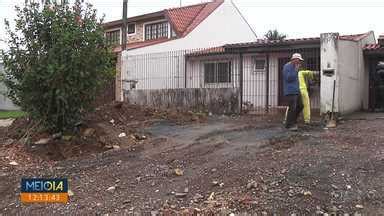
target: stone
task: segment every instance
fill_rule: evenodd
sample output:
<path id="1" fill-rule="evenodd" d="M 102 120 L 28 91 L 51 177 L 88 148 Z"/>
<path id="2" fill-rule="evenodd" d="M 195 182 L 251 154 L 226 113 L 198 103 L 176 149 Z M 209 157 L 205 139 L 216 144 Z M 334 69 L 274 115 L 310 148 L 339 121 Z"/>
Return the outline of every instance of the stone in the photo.
<path id="1" fill-rule="evenodd" d="M 19 164 L 15 161 L 11 161 L 9 164 L 13 166 L 18 166 Z"/>
<path id="2" fill-rule="evenodd" d="M 112 148 L 116 150 L 121 148 L 119 147 L 121 146 L 116 145 L 113 145 Z"/>
<path id="3" fill-rule="evenodd" d="M 211 169 L 211 172 L 216 172 L 217 170 L 218 169 L 215 168 Z"/>
<path id="4" fill-rule="evenodd" d="M 159 215 L 159 211 L 151 211 L 151 216 L 155 216 Z"/>
<path id="5" fill-rule="evenodd" d="M 122 132 L 124 133 L 121 133 L 117 136 L 120 138 L 126 137 L 127 136 L 126 133 Z"/>
<path id="6" fill-rule="evenodd" d="M 184 173 L 183 170 L 182 170 L 178 168 L 177 168 L 175 170 L 174 169 L 175 175 L 179 176 L 183 176 Z"/>
<path id="7" fill-rule="evenodd" d="M 179 198 L 183 198 L 187 196 L 187 193 L 175 193 L 175 197 Z"/>
<path id="8" fill-rule="evenodd" d="M 95 129 L 92 128 L 88 128 L 84 130 L 86 131 L 83 132 L 83 136 L 86 137 L 92 136 L 95 132 Z"/>
<path id="9" fill-rule="evenodd" d="M 69 197 L 74 196 L 74 194 L 72 190 L 68 190 L 68 195 Z"/>
<path id="10" fill-rule="evenodd" d="M 204 197 L 200 194 L 198 193 L 194 195 L 193 199 L 196 200 L 203 199 Z"/>
<path id="11" fill-rule="evenodd" d="M 112 186 L 108 188 L 107 191 L 112 192 L 114 192 L 116 188 L 115 186 Z"/>
<path id="12" fill-rule="evenodd" d="M 48 144 L 51 140 L 50 138 L 43 138 L 34 143 L 36 145 L 44 145 Z"/>
<path id="13" fill-rule="evenodd" d="M 188 193 L 189 192 L 189 188 L 187 186 L 184 190 L 184 193 Z"/>
<path id="14" fill-rule="evenodd" d="M 332 212 L 337 212 L 338 210 L 339 209 L 335 206 L 333 206 L 328 210 Z"/>
<path id="15" fill-rule="evenodd" d="M 250 181 L 247 185 L 247 189 L 257 188 L 255 187 L 257 187 L 257 183 L 256 182 L 252 180 L 253 181 Z"/>
<path id="16" fill-rule="evenodd" d="M 60 132 L 58 133 L 56 133 L 52 135 L 52 139 L 56 139 L 54 140 L 59 139 L 62 137 L 62 133 Z"/>
<path id="17" fill-rule="evenodd" d="M 364 208 L 363 205 L 357 204 L 355 207 L 359 209 L 363 209 Z"/>
<path id="18" fill-rule="evenodd" d="M 305 196 L 312 196 L 312 195 L 311 191 L 306 191 L 302 194 Z"/>
<path id="19" fill-rule="evenodd" d="M 67 136 L 62 136 L 61 139 L 65 141 L 69 141 L 72 140 L 73 136 L 65 135 Z"/>
<path id="20" fill-rule="evenodd" d="M 7 127 L 11 126 L 15 119 L 0 119 L 0 127 Z"/>

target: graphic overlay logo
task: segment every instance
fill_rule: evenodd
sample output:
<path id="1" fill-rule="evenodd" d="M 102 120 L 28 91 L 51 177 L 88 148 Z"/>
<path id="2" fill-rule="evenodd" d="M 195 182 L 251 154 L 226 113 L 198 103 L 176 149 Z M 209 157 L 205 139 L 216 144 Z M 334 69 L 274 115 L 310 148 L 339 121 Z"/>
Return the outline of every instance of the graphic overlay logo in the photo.
<path id="1" fill-rule="evenodd" d="M 68 203 L 68 179 L 37 179 L 31 178 L 33 179 L 22 179 L 21 184 L 21 192 L 20 197 L 22 203 Z"/>

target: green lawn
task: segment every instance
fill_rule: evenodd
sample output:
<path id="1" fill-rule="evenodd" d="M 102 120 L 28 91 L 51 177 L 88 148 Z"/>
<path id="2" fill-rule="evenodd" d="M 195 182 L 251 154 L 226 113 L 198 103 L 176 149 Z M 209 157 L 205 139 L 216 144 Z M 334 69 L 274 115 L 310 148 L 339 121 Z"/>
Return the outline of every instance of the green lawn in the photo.
<path id="1" fill-rule="evenodd" d="M 21 111 L 0 111 L 0 119 L 16 118 L 21 117 L 26 115 L 26 113 Z"/>

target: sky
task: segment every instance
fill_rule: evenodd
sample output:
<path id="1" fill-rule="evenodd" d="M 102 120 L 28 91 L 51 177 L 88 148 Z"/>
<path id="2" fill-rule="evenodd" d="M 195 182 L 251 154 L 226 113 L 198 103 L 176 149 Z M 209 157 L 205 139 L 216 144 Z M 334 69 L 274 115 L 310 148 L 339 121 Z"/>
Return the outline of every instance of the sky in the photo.
<path id="1" fill-rule="evenodd" d="M 262 38 L 265 33 L 271 29 L 276 29 L 281 32 L 287 34 L 289 38 L 312 37 L 316 37 L 325 32 L 338 32 L 341 34 L 350 34 L 363 33 L 373 30 L 377 39 L 380 34 L 384 34 L 384 24 L 382 15 L 384 8 L 384 0 L 276 0 L 233 0 L 233 1 L 254 30 L 259 38 Z M 134 16 L 169 8 L 187 5 L 204 2 L 210 0 L 128 0 L 128 16 Z M 100 17 L 105 13 L 105 21 L 109 21 L 120 19 L 122 15 L 122 4 L 123 0 L 86 0 L 96 8 Z M 22 5 L 25 0 L 0 0 L 0 39 L 4 39 L 5 35 L 4 24 L 4 18 L 12 20 L 17 17 L 14 11 L 14 5 Z M 0 40 L 0 49 L 7 47 Z"/>

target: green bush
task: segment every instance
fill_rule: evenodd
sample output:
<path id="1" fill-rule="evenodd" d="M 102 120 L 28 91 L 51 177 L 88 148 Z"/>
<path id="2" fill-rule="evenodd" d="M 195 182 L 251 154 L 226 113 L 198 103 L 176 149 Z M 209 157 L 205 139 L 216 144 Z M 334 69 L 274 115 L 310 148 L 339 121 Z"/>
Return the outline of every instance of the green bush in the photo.
<path id="1" fill-rule="evenodd" d="M 32 119 L 40 121 L 45 128 L 53 132 L 68 130 L 74 127 L 76 123 L 80 121 L 84 113 L 92 108 L 92 104 L 103 85 L 113 76 L 114 68 L 113 56 L 110 49 L 106 46 L 102 25 L 102 19 L 98 20 L 95 11 L 90 4 L 84 5 L 78 1 L 72 6 L 48 5 L 41 7 L 36 3 L 26 3 L 23 8 L 16 7 L 17 17 L 14 29 L 12 29 L 8 21 L 5 20 L 9 49 L 3 53 L 3 58 L 5 69 L 4 81 L 9 90 L 9 96 L 13 102 L 27 112 Z"/>

